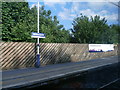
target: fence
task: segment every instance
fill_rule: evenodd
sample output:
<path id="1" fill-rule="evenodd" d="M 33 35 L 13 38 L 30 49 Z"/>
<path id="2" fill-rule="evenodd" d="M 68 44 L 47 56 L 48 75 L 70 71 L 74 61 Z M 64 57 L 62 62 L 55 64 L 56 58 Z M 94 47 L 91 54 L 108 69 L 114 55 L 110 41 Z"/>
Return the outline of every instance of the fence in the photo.
<path id="1" fill-rule="evenodd" d="M 67 62 L 75 62 L 87 60 L 99 58 L 108 56 L 112 56 L 117 55 L 117 46 L 114 51 L 108 52 L 88 53 L 88 44 L 76 44 L 66 43 L 68 44 L 62 43 L 41 43 L 40 46 L 40 55 L 41 59 L 40 61 L 42 66 L 50 64 L 64 63 Z M 15 69 L 20 68 L 33 67 L 35 63 L 36 52 L 36 48 L 34 43 L 18 42 L 1 42 L 0 44 L 1 50 L 1 54 L 0 54 L 1 59 L 0 64 L 1 62 L 1 69 L 5 70 L 8 69 Z"/>

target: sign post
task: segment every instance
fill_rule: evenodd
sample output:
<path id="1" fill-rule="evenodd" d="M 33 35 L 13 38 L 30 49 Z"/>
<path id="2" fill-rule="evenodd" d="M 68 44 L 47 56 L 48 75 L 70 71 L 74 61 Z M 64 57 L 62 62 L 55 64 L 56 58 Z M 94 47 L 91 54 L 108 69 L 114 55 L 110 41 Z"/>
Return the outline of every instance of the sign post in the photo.
<path id="1" fill-rule="evenodd" d="M 37 38 L 37 54 L 36 58 L 35 67 L 39 68 L 40 66 L 40 57 L 39 50 L 40 46 L 39 42 L 39 38 Z M 38 18 L 37 19 L 38 23 L 38 27 L 37 30 L 38 28 L 37 32 L 39 33 L 39 1 L 38 3 Z"/>
<path id="2" fill-rule="evenodd" d="M 37 38 L 37 53 L 36 58 L 35 67 L 39 68 L 40 66 L 40 57 L 39 50 L 40 46 L 39 42 L 39 38 L 45 38 L 45 34 L 44 33 L 40 33 L 32 32 L 31 38 L 32 37 L 33 38 Z"/>
<path id="3" fill-rule="evenodd" d="M 37 38 L 37 53 L 36 58 L 35 67 L 38 68 L 40 67 L 40 53 L 39 52 L 40 46 L 39 42 L 40 44 L 39 39 L 40 38 L 45 38 L 45 34 L 41 33 L 39 33 L 39 1 L 38 4 L 38 10 L 37 8 L 38 12 L 37 10 L 38 14 L 37 17 L 38 15 L 37 20 L 37 34 L 36 32 L 32 32 L 31 38 L 32 37 L 33 38 Z"/>

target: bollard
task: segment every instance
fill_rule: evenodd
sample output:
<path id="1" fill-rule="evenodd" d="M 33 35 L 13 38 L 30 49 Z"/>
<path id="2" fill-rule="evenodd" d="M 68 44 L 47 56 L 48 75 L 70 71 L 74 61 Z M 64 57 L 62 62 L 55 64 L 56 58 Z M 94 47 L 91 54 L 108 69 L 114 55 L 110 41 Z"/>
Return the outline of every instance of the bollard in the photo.
<path id="1" fill-rule="evenodd" d="M 40 67 L 40 54 L 37 54 L 36 57 L 35 67 L 38 68 Z"/>

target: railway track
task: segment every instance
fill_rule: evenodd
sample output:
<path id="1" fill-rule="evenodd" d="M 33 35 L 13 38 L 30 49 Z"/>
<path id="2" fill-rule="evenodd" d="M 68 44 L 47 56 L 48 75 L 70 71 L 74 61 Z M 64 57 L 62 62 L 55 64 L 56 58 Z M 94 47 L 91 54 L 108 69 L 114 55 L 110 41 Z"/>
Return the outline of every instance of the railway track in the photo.
<path id="1" fill-rule="evenodd" d="M 101 86 L 98 90 L 109 89 L 111 89 L 120 90 L 120 78 L 119 78 L 115 80 L 106 84 L 106 85 Z"/>

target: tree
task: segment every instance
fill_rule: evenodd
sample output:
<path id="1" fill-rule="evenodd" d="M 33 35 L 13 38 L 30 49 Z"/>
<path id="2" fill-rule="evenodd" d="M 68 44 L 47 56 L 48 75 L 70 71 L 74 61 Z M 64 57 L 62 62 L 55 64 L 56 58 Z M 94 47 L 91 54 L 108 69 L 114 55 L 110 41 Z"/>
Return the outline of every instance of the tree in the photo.
<path id="1" fill-rule="evenodd" d="M 48 11 L 44 10 L 44 6 L 42 6 L 40 10 L 40 30 L 41 32 L 46 34 L 46 38 L 45 39 L 41 39 L 41 42 L 45 42 L 60 43 L 65 43 L 70 42 L 69 36 L 70 38 L 69 31 L 65 30 L 63 26 L 64 25 L 60 25 L 58 19 L 57 21 L 57 16 L 53 16 L 52 18 L 51 13 L 52 13 L 49 9 Z"/>
<path id="2" fill-rule="evenodd" d="M 23 38 L 23 34 L 20 39 L 17 37 L 20 37 L 20 33 L 21 34 L 25 33 L 26 36 L 28 30 L 22 29 L 20 28 L 24 28 L 22 27 L 26 25 L 24 25 L 27 18 L 28 12 L 29 14 L 29 10 L 28 3 L 26 2 L 3 2 L 2 5 L 2 29 L 3 27 L 2 32 L 2 40 L 7 41 L 14 41 L 19 40 L 17 41 L 21 40 L 20 41 L 22 40 L 23 41 L 21 38 Z M 26 37 L 25 35 L 24 39 Z"/>
<path id="3" fill-rule="evenodd" d="M 91 43 L 101 43 L 106 44 L 104 43 L 109 43 L 108 40 L 108 34 L 109 30 L 108 32 L 109 28 L 108 24 L 106 24 L 107 20 L 104 18 L 100 19 L 100 16 L 97 16 L 93 17 L 95 18 L 91 17 L 91 21 L 93 25 L 92 29 L 95 31 L 93 33 L 92 31 L 94 38 L 93 40 L 95 41 Z"/>
<path id="4" fill-rule="evenodd" d="M 36 6 L 30 9 L 27 2 L 3 2 L 2 5 L 2 17 L 3 15 L 2 22 L 3 26 L 2 35 L 2 40 L 5 41 L 17 41 L 35 42 L 35 39 L 31 38 L 31 32 L 37 32 L 37 8 Z M 51 43 L 51 42 L 55 43 L 59 42 L 60 43 L 65 42 L 63 43 L 69 42 L 69 33 L 68 31 L 64 29 L 64 26 L 59 24 L 59 21 L 58 21 L 56 16 L 52 17 L 51 14 L 52 12 L 49 10 L 45 10 L 43 5 L 42 7 L 40 7 L 40 25 L 40 32 L 46 34 L 46 38 L 41 40 L 40 42 L 47 42 Z"/>
<path id="5" fill-rule="evenodd" d="M 112 24 L 114 25 L 110 25 L 109 34 L 109 42 L 111 43 L 115 43 L 115 44 L 119 43 L 119 36 L 120 30 L 120 26 L 118 25 Z"/>
<path id="6" fill-rule="evenodd" d="M 107 20 L 104 19 L 106 18 L 101 19 L 100 16 L 91 17 L 90 20 L 87 16 L 83 16 L 81 13 L 81 16 L 74 19 L 73 24 L 72 22 L 73 28 L 71 30 L 73 34 L 72 37 L 73 35 L 72 40 L 72 42 L 83 43 L 107 43 L 107 39 L 106 39 L 107 37 L 105 35 L 108 29 L 108 25 L 106 24 Z"/>

